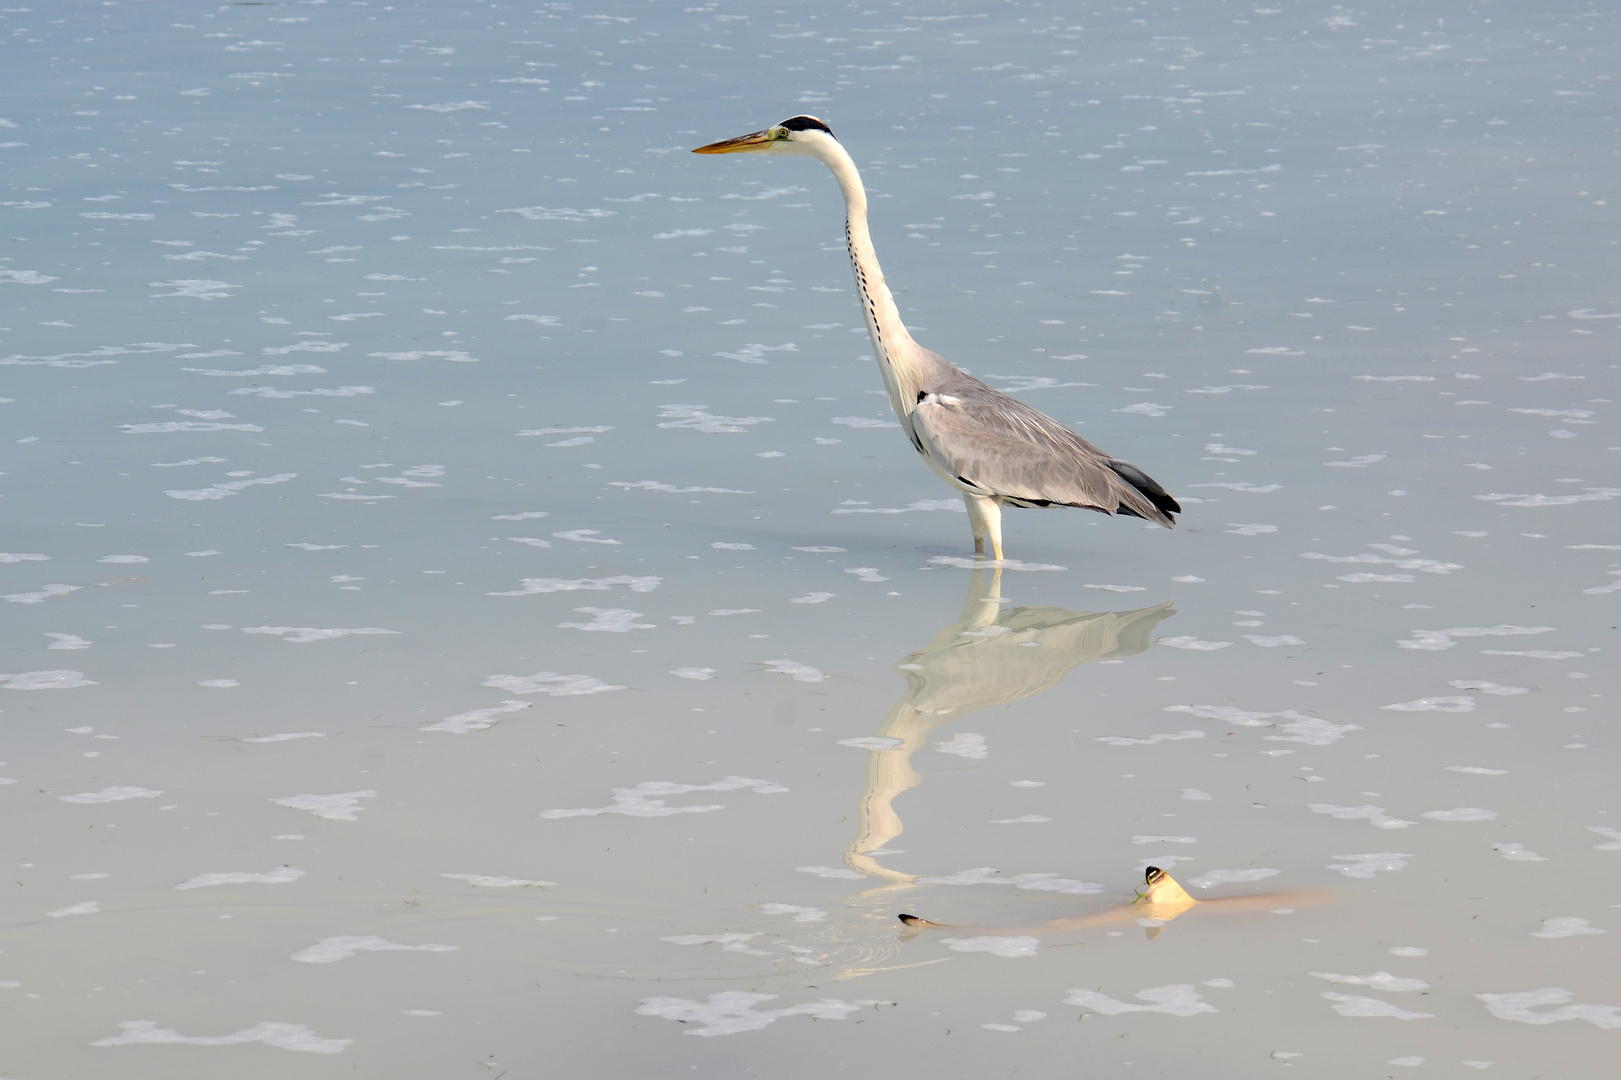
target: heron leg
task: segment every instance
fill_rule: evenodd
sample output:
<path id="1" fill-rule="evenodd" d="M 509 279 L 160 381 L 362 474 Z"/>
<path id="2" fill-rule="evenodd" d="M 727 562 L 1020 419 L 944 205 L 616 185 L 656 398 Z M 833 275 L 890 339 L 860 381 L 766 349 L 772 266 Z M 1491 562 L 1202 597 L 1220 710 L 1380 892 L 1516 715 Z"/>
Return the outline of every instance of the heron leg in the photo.
<path id="1" fill-rule="evenodd" d="M 1002 561 L 1001 522 L 1001 501 L 993 496 L 984 496 L 965 493 L 964 497 L 975 538 L 975 555 L 985 555 L 985 544 L 989 541 L 992 557 L 998 562 Z"/>
<path id="2" fill-rule="evenodd" d="M 984 518 L 979 505 L 983 498 L 964 492 L 964 499 L 974 540 L 974 551 L 977 556 L 982 556 L 984 552 L 986 530 Z"/>
<path id="3" fill-rule="evenodd" d="M 999 564 L 1004 560 L 1001 529 L 1001 501 L 993 497 L 985 500 L 985 505 L 982 511 L 984 516 L 987 535 L 991 546 L 993 559 Z"/>

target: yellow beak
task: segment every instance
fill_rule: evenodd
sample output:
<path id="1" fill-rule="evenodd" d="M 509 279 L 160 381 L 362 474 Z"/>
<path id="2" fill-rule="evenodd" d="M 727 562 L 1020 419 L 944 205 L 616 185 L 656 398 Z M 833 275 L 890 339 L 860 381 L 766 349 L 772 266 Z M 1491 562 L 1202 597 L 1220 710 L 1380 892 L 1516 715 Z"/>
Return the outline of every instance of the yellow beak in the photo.
<path id="1" fill-rule="evenodd" d="M 705 154 L 720 154 L 751 151 L 767 146 L 773 141 L 768 129 L 713 143 L 694 149 L 692 153 Z"/>

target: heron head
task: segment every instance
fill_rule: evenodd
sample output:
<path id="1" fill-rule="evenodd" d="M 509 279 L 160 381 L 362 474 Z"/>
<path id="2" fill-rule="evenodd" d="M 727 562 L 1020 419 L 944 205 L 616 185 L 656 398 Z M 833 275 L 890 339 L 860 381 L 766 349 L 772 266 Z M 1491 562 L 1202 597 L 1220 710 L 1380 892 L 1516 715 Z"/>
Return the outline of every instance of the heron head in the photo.
<path id="1" fill-rule="evenodd" d="M 830 128 L 820 119 L 805 114 L 789 118 L 770 128 L 696 148 L 692 152 L 702 154 L 718 154 L 748 152 L 816 156 L 827 148 L 827 144 L 836 142 Z"/>

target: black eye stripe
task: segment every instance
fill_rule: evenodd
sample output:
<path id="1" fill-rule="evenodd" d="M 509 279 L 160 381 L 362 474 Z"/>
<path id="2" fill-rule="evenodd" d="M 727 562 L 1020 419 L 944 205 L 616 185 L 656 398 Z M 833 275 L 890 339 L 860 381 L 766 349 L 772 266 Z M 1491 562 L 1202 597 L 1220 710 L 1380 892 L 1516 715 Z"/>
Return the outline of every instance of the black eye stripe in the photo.
<path id="1" fill-rule="evenodd" d="M 822 121 L 814 117 L 803 115 L 799 115 L 783 121 L 779 126 L 791 131 L 818 130 L 832 135 L 831 129 Z"/>

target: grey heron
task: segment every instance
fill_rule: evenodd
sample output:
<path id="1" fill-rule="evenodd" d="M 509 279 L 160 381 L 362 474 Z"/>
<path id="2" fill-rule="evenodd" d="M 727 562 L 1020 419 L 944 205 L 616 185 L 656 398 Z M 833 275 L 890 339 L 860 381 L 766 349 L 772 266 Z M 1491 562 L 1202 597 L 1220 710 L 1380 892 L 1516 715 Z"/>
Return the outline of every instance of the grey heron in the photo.
<path id="1" fill-rule="evenodd" d="M 1053 419 L 971 377 L 910 338 L 879 266 L 868 229 L 866 193 L 854 162 L 823 121 L 801 114 L 766 129 L 694 149 L 698 154 L 757 153 L 813 157 L 833 172 L 846 204 L 846 238 L 857 290 L 874 350 L 894 412 L 917 452 L 942 479 L 963 493 L 978 555 L 984 555 L 987 539 L 993 559 L 1002 562 L 1001 506 L 1032 507 L 1067 506 L 1142 518 L 1171 529 L 1181 506 L 1154 480 L 1133 464 L 1111 457 Z"/>

